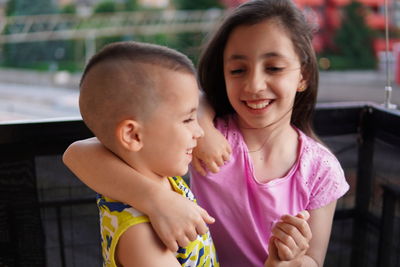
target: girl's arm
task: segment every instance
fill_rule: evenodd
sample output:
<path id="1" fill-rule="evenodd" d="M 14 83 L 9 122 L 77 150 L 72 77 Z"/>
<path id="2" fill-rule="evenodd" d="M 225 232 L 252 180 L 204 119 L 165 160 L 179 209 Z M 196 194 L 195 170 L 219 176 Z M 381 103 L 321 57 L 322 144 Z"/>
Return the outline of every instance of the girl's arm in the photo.
<path id="1" fill-rule="evenodd" d="M 95 191 L 114 199 L 128 204 L 148 215 L 154 229 L 163 243 L 172 251 L 176 251 L 179 245 L 183 247 L 196 238 L 197 234 L 202 234 L 206 233 L 208 229 L 206 223 L 214 223 L 214 220 L 204 209 L 175 192 L 169 191 L 155 182 L 145 177 L 130 167 L 102 145 L 95 137 L 87 140 L 78 141 L 69 146 L 63 156 L 63 161 L 80 180 Z"/>
<path id="2" fill-rule="evenodd" d="M 335 210 L 337 201 L 336 200 L 321 208 L 314 210 L 309 211 L 310 215 L 309 223 L 313 236 L 310 242 L 310 246 L 306 254 L 309 257 L 315 262 L 315 266 L 323 266 L 330 238 L 333 220 Z M 306 266 L 314 266 L 312 265 L 303 265 Z"/>
<path id="3" fill-rule="evenodd" d="M 199 109 L 198 113 L 200 126 L 204 129 L 204 136 L 198 140 L 197 147 L 193 151 L 193 157 L 192 166 L 201 174 L 205 176 L 208 170 L 214 173 L 219 172 L 219 167 L 223 166 L 227 160 L 229 162 L 231 151 L 231 147 L 226 139 L 214 126 L 215 113 L 203 95 L 201 95 Z"/>

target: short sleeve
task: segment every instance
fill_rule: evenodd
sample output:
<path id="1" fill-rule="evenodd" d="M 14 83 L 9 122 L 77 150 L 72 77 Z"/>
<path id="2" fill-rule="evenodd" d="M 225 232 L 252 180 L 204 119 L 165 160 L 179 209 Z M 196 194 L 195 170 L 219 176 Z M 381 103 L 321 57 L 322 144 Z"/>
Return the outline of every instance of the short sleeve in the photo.
<path id="1" fill-rule="evenodd" d="M 241 135 L 240 131 L 237 126 L 234 118 L 233 115 L 229 115 L 219 118 L 217 118 L 215 122 L 215 126 L 227 140 L 233 149 L 240 143 L 241 143 Z"/>
<path id="2" fill-rule="evenodd" d="M 349 186 L 345 178 L 343 170 L 339 162 L 334 155 L 330 153 L 327 149 L 323 148 L 320 155 L 320 160 L 315 163 L 314 168 L 314 175 L 313 180 L 310 184 L 310 196 L 309 203 L 307 209 L 311 210 L 320 208 L 325 206 L 341 197 L 349 190 Z"/>
<path id="3" fill-rule="evenodd" d="M 215 127 L 220 131 L 225 138 L 228 138 L 229 127 L 230 123 L 229 118 L 216 118 L 214 122 Z"/>

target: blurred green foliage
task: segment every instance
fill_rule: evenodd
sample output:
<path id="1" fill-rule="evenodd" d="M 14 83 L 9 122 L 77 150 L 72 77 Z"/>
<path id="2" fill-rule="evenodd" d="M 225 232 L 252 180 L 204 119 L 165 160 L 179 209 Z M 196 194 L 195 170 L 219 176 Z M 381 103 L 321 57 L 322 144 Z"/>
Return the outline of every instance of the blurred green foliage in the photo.
<path id="1" fill-rule="evenodd" d="M 125 11 L 131 11 L 138 10 L 139 8 L 139 4 L 138 6 L 137 0 L 126 0 L 125 3 Z"/>
<path id="2" fill-rule="evenodd" d="M 216 0 L 173 0 L 174 6 L 178 9 L 193 10 L 197 10 L 215 8 L 223 8 L 223 6 L 220 1 Z"/>
<path id="3" fill-rule="evenodd" d="M 57 13 L 57 8 L 54 4 L 54 1 L 50 0 L 36 0 L 33 4 L 31 0 L 9 0 L 7 3 L 5 10 L 5 14 L 8 16 L 31 15 L 44 14 L 48 14 Z"/>
<path id="4" fill-rule="evenodd" d="M 67 70 L 73 72 L 82 71 L 85 64 L 85 40 L 73 40 L 69 41 L 57 41 L 4 44 L 2 48 L 3 50 L 3 55 L 0 62 L 1 67 L 24 68 L 46 71 Z M 200 52 L 200 46 L 203 42 L 206 33 L 200 32 L 196 33 L 162 34 L 133 36 L 131 35 L 112 37 L 104 37 L 96 38 L 95 42 L 96 50 L 100 49 L 107 44 L 112 42 L 132 40 L 159 44 L 168 46 L 182 52 L 187 55 L 196 63 Z M 30 15 L 47 13 L 73 14 L 77 14 L 77 6 L 74 4 L 70 4 L 60 7 L 55 6 L 53 0 L 36 0 L 34 5 L 31 0 L 11 0 L 7 2 L 6 11 L 8 16 L 21 15 Z M 102 0 L 93 7 L 93 14 L 143 10 L 149 10 L 149 8 L 140 6 L 137 0 L 114 1 L 110 0 Z M 177 0 L 173 0 L 172 5 L 178 9 L 198 9 L 221 8 L 222 6 L 218 0 L 199 0 L 193 1 Z M 93 25 L 81 24 L 81 28 L 93 27 Z M 8 28 L 4 29 L 7 33 Z"/>
<path id="5" fill-rule="evenodd" d="M 205 37 L 206 33 L 199 32 L 197 33 L 181 33 L 174 36 L 174 41 L 169 46 L 185 54 L 186 54 L 196 65 L 201 51 L 201 46 Z M 224 8 L 224 7 L 219 0 L 198 0 L 194 1 L 184 0 L 172 0 L 173 3 L 176 9 L 187 10 L 202 10 L 214 8 Z"/>
<path id="6" fill-rule="evenodd" d="M 76 14 L 77 10 L 76 9 L 76 5 L 74 4 L 68 4 L 64 6 L 63 6 L 60 11 L 60 13 L 65 14 Z"/>
<path id="7" fill-rule="evenodd" d="M 376 35 L 374 31 L 369 28 L 365 21 L 365 8 L 360 2 L 353 1 L 343 8 L 343 18 L 341 26 L 337 31 L 334 38 L 334 41 L 336 45 L 335 49 L 321 54 L 321 56 L 329 59 L 330 63 L 330 69 L 336 70 L 357 69 L 372 69 L 376 67 L 377 60 L 373 48 L 373 40 Z"/>
<path id="8" fill-rule="evenodd" d="M 51 42 L 36 42 L 3 44 L 3 50 L 2 65 L 7 67 L 26 68 L 31 68 L 40 69 L 44 66 L 50 66 L 52 62 L 63 59 L 66 55 L 66 52 L 71 50 L 73 45 L 71 41 L 55 41 Z M 9 16 L 34 15 L 43 14 L 51 14 L 58 13 L 59 11 L 52 0 L 36 0 L 34 5 L 31 0 L 11 0 L 7 2 L 6 9 L 6 15 Z M 4 31 L 8 32 L 10 28 L 6 27 Z"/>
<path id="9" fill-rule="evenodd" d="M 108 0 L 104 0 L 106 1 L 102 1 L 95 6 L 94 9 L 94 13 L 110 13 L 115 12 L 118 10 L 117 3 L 113 2 L 115 1 Z"/>

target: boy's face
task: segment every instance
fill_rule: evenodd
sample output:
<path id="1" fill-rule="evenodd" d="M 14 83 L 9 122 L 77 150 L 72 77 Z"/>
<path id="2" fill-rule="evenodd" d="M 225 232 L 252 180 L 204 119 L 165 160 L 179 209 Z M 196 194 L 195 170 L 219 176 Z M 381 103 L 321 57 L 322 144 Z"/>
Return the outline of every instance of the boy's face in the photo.
<path id="1" fill-rule="evenodd" d="M 194 75 L 163 69 L 158 72 L 158 78 L 156 82 L 158 93 L 162 94 L 158 102 L 153 107 L 149 107 L 153 111 L 143 123 L 143 146 L 141 150 L 144 161 L 147 165 L 147 169 L 160 176 L 167 176 L 184 175 L 188 170 L 188 165 L 191 161 L 193 148 L 197 145 L 197 139 L 201 137 L 204 133 L 197 120 L 197 110 L 199 102 L 199 92 L 197 83 Z"/>

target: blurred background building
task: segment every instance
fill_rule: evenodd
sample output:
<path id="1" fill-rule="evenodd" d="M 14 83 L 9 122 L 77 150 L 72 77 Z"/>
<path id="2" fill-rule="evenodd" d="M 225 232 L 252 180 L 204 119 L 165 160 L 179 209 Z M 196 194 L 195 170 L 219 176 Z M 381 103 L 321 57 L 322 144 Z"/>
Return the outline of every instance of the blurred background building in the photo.
<path id="1" fill-rule="evenodd" d="M 0 102 L 0 120 L 7 120 L 67 116 L 79 116 L 76 102 L 78 81 L 85 62 L 99 49 L 107 43 L 124 40 L 136 40 L 166 45 L 185 53 L 196 63 L 202 42 L 227 11 L 247 0 L 200 0 L 196 1 L 182 0 L 35 0 L 34 4 L 29 0 L 0 0 Z M 395 87 L 400 83 L 400 68 L 397 68 L 400 51 L 400 10 L 398 1 L 388 0 L 389 50 L 386 54 L 384 0 L 294 0 L 304 11 L 310 22 L 314 24 L 316 30 L 313 42 L 320 63 L 321 75 L 327 77 L 321 80 L 319 101 L 336 101 L 345 98 L 352 100 L 362 95 L 366 98 L 356 99 L 383 102 L 383 89 L 385 85 L 385 79 L 392 81 Z M 335 98 L 329 88 L 347 88 L 350 86 L 363 88 L 371 93 L 360 94 L 355 89 L 338 91 Z M 394 101 L 399 105 L 400 99 L 398 90 L 393 90 Z M 386 79 L 384 72 L 389 67 L 390 78 Z M 22 101 L 30 98 L 38 101 Z M 343 82 L 342 86 L 334 82 Z M 36 103 L 31 109 L 27 107 Z M 349 72 L 355 73 L 350 77 Z"/>

